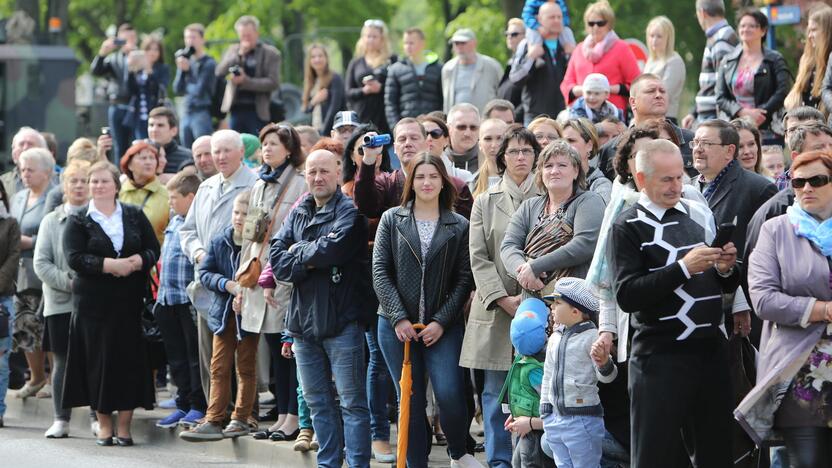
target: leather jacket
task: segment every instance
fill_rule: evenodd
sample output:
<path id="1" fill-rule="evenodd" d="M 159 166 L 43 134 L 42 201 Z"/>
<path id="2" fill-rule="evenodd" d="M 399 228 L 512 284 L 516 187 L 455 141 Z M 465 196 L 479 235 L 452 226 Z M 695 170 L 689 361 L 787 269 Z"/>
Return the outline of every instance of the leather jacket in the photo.
<path id="1" fill-rule="evenodd" d="M 379 314 L 389 320 L 394 325 L 405 318 L 419 324 L 419 310 L 423 283 L 425 299 L 424 323 L 437 322 L 446 330 L 453 325 L 462 322 L 464 306 L 473 286 L 468 245 L 468 221 L 459 214 L 442 209 L 430 248 L 425 258 L 424 273 L 419 233 L 411 208 L 407 206 L 390 209 L 383 214 L 378 227 L 373 257 L 373 283 L 380 303 Z"/>

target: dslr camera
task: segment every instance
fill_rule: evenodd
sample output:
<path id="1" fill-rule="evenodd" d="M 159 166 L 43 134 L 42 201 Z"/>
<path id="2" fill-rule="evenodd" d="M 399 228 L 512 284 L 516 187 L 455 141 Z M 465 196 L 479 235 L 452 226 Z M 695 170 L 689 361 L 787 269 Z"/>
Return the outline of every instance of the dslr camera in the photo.
<path id="1" fill-rule="evenodd" d="M 238 65 L 234 65 L 229 67 L 228 72 L 234 75 L 235 76 L 239 76 L 242 74 L 242 70 L 240 66 Z"/>
<path id="2" fill-rule="evenodd" d="M 195 53 L 196 51 L 194 46 L 188 46 L 190 47 L 180 49 L 175 52 L 175 56 L 176 58 L 180 58 L 181 57 L 189 60 Z"/>

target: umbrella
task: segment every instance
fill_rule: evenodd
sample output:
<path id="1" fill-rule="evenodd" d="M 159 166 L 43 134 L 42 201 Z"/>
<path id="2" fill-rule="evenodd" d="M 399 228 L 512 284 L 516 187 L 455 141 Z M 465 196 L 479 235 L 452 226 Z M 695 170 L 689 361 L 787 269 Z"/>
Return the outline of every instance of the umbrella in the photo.
<path id="1" fill-rule="evenodd" d="M 412 367 L 410 359 L 410 341 L 404 341 L 404 355 L 400 383 L 400 403 L 398 425 L 397 452 L 397 468 L 404 468 L 406 464 L 406 457 L 409 433 L 410 406 L 412 393 Z M 420 330 L 425 328 L 425 324 L 413 324 L 414 329 Z"/>

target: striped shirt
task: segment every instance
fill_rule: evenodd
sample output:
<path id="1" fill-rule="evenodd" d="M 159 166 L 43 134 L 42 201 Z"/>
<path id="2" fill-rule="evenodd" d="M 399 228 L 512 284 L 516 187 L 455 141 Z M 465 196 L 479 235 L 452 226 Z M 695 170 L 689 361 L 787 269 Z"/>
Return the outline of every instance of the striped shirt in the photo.
<path id="1" fill-rule="evenodd" d="M 704 50 L 699 78 L 699 90 L 695 98 L 695 110 L 694 115 L 698 122 L 717 118 L 716 90 L 717 72 L 724 57 L 735 49 L 738 43 L 737 33 L 724 19 L 707 30 L 706 34 L 707 38 L 706 45 Z"/>

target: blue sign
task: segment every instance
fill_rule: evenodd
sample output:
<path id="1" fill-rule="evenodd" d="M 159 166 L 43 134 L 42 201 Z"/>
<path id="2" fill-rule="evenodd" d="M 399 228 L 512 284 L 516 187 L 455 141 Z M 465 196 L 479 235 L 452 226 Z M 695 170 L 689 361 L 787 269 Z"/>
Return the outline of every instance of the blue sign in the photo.
<path id="1" fill-rule="evenodd" d="M 801 19 L 801 14 L 800 7 L 795 5 L 782 5 L 778 6 L 768 6 L 761 9 L 761 10 L 768 18 L 771 26 L 791 25 L 800 23 Z"/>

